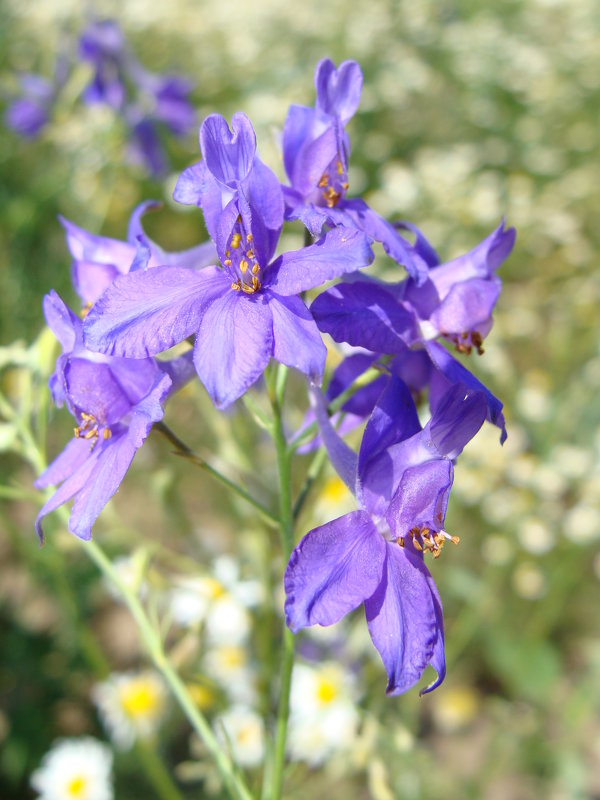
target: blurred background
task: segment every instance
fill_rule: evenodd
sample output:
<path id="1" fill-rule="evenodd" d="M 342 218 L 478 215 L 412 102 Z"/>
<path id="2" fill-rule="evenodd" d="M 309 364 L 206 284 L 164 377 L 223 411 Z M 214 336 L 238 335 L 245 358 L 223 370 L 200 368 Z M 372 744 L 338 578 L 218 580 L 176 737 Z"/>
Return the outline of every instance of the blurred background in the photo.
<path id="1" fill-rule="evenodd" d="M 483 429 L 458 462 L 446 528 L 462 540 L 430 566 L 444 603 L 449 677 L 433 695 L 386 699 L 384 671 L 365 643 L 364 623 L 358 616 L 331 638 L 306 637 L 306 663 L 317 653 L 344 665 L 359 716 L 353 738 L 323 760 L 303 755 L 287 777 L 287 797 L 405 798 L 511 800 L 600 798 L 600 628 L 596 615 L 600 598 L 600 354 L 598 338 L 600 206 L 600 8 L 594 0 L 503 0 L 499 3 L 368 0 L 290 3 L 266 0 L 246 4 L 229 0 L 134 1 L 95 4 L 97 16 L 118 20 L 140 62 L 151 71 L 189 76 L 199 123 L 210 112 L 247 112 L 256 127 L 261 157 L 283 177 L 277 140 L 290 103 L 314 103 L 313 71 L 319 58 L 357 59 L 365 73 L 362 104 L 347 129 L 352 143 L 350 190 L 390 219 L 406 218 L 421 227 L 444 260 L 469 250 L 504 218 L 518 229 L 516 249 L 501 270 L 504 288 L 482 359 L 472 356 L 467 365 L 504 401 L 509 437 L 502 449 L 492 427 Z M 42 296 L 53 288 L 75 306 L 60 213 L 88 230 L 124 239 L 130 212 L 144 198 L 163 200 L 163 210 L 148 216 L 147 231 L 166 249 L 184 249 L 205 238 L 200 214 L 170 200 L 178 172 L 200 158 L 197 134 L 165 141 L 172 169 L 161 181 L 150 179 L 127 158 L 125 131 L 112 112 L 76 102 L 91 72 L 79 64 L 46 128 L 31 141 L 0 125 L 0 383 L 22 419 L 45 413 L 44 385 L 53 364 L 52 336 L 43 335 Z M 41 501 L 30 488 L 35 473 L 23 460 L 12 423 L 0 420 L 0 481 L 6 490 L 0 500 L 0 797 L 30 799 L 29 777 L 55 739 L 86 734 L 108 738 L 89 692 L 107 673 L 137 669 L 145 664 L 126 610 L 110 595 L 80 545 L 49 520 L 47 545 L 40 550 L 32 526 Z M 172 587 L 211 571 L 215 559 L 233 556 L 232 581 L 271 579 L 276 591 L 283 564 L 273 563 L 259 519 L 172 453 L 169 445 L 153 433 L 114 502 L 95 527 L 96 539 L 114 556 L 137 560 L 146 586 L 163 604 L 172 602 Z M 17 90 L 16 74 L 32 72 L 52 76 L 59 51 L 76 51 L 76 38 L 88 19 L 84 3 L 0 1 L 0 93 L 7 103 Z M 265 466 L 254 490 L 272 504 L 267 489 L 274 466 L 267 446 L 242 415 L 218 416 L 197 386 L 179 397 L 165 420 L 190 444 L 221 463 L 252 471 L 253 447 Z M 170 711 L 152 740 L 187 798 L 220 794 L 176 710 Z M 172 646 L 191 640 L 192 654 L 180 654 L 183 673 L 209 714 L 231 700 L 203 661 L 205 617 L 191 624 L 169 607 L 176 624 Z M 244 653 L 259 688 L 269 683 L 270 644 L 257 635 L 263 612 L 257 599 L 244 607 L 251 624 Z M 346 499 L 331 479 L 313 491 L 297 533 L 344 511 Z M 116 751 L 116 796 L 125 800 L 153 796 L 153 784 L 133 758 Z M 71 423 L 67 413 L 53 410 L 48 429 L 49 457 L 61 450 Z M 107 660 L 95 657 L 99 642 Z"/>

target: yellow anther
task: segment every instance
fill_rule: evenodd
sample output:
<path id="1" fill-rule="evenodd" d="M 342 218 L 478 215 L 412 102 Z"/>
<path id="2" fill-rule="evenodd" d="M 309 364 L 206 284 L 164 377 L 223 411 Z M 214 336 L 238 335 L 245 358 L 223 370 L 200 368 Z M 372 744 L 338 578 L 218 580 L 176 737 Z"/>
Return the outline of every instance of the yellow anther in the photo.
<path id="1" fill-rule="evenodd" d="M 256 292 L 260 288 L 261 284 L 256 276 L 252 276 L 252 286 Z"/>
<path id="2" fill-rule="evenodd" d="M 248 243 L 252 242 L 253 238 L 253 237 L 252 233 L 247 233 L 246 238 L 246 242 Z"/>
<path id="3" fill-rule="evenodd" d="M 81 319 L 85 319 L 92 307 L 92 302 L 87 302 L 82 308 L 80 313 Z"/>
<path id="4" fill-rule="evenodd" d="M 322 188 L 327 187 L 329 183 L 329 179 L 327 175 L 323 174 L 318 184 L 318 187 Z"/>
<path id="5" fill-rule="evenodd" d="M 234 249 L 238 249 L 240 245 L 241 241 L 241 235 L 238 233 L 236 233 L 232 235 L 231 242 L 231 247 Z"/>
<path id="6" fill-rule="evenodd" d="M 416 550 L 421 551 L 423 550 L 423 548 L 416 538 L 413 539 L 413 544 Z"/>
<path id="7" fill-rule="evenodd" d="M 229 259 L 230 255 L 231 255 L 230 250 L 226 250 L 225 254 Z"/>
<path id="8" fill-rule="evenodd" d="M 460 541 L 460 537 L 455 535 L 456 536 L 452 536 L 450 540 L 454 545 L 458 545 Z"/>
<path id="9" fill-rule="evenodd" d="M 241 289 L 241 285 L 240 285 L 239 281 L 237 282 L 232 282 L 231 287 L 232 290 L 238 291 Z"/>
<path id="10" fill-rule="evenodd" d="M 107 440 L 112 437 L 112 431 L 108 428 L 104 428 L 103 435 L 104 440 Z"/>
<path id="11" fill-rule="evenodd" d="M 255 263 L 252 268 L 252 271 L 253 275 L 257 275 L 258 274 L 260 270 L 260 266 L 256 263 Z"/>
<path id="12" fill-rule="evenodd" d="M 98 432 L 97 427 L 94 427 L 86 432 L 83 437 L 87 440 L 98 437 Z"/>
<path id="13" fill-rule="evenodd" d="M 231 259 L 227 258 L 224 261 L 224 265 L 228 267 L 232 265 L 232 263 Z"/>
<path id="14" fill-rule="evenodd" d="M 343 174 L 343 166 L 341 161 L 339 160 L 337 160 L 336 164 L 338 176 Z"/>
<path id="15" fill-rule="evenodd" d="M 253 250 L 251 248 L 246 251 L 246 257 L 251 260 L 255 258 Z"/>
<path id="16" fill-rule="evenodd" d="M 243 274 L 245 274 L 248 269 L 249 265 L 248 261 L 244 259 L 240 261 L 239 266 L 242 273 Z"/>

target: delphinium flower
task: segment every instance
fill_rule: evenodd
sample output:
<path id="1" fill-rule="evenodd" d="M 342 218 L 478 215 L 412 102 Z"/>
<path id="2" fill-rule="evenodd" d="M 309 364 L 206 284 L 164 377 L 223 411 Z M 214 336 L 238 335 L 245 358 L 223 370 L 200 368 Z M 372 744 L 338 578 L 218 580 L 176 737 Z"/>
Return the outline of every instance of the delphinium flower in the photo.
<path id="1" fill-rule="evenodd" d="M 488 405 L 487 419 L 501 429 L 501 442 L 506 438 L 502 404 L 476 377 L 435 339 L 443 338 L 455 345 L 460 354 L 483 353 L 482 341 L 492 327 L 492 312 L 502 285 L 495 271 L 511 252 L 516 232 L 501 225 L 469 253 L 441 265 L 438 256 L 422 234 L 411 225 L 417 236 L 415 255 L 427 265 L 426 279 L 420 284 L 410 276 L 399 283 L 391 284 L 361 275 L 323 291 L 310 307 L 320 329 L 336 340 L 361 348 L 362 352 L 351 356 L 340 365 L 328 390 L 328 399 L 332 400 L 382 356 L 392 356 L 386 362 L 385 369 L 403 379 L 416 394 L 428 387 L 432 412 L 439 397 L 454 383 L 462 383 L 474 390 L 484 392 Z M 352 415 L 345 423 L 345 429 L 371 412 L 384 380 L 383 376 L 360 390 L 341 408 Z"/>
<path id="2" fill-rule="evenodd" d="M 327 353 L 316 325 L 298 294 L 335 277 L 368 265 L 373 257 L 367 237 L 359 231 L 340 227 L 328 232 L 320 241 L 302 250 L 284 253 L 273 260 L 283 221 L 283 199 L 280 185 L 274 173 L 256 157 L 256 138 L 251 123 L 243 113 L 234 114 L 231 131 L 223 116 L 210 115 L 199 130 L 203 161 L 182 173 L 174 194 L 178 201 L 202 206 L 208 231 L 215 243 L 221 265 L 198 270 L 161 266 L 118 277 L 101 297 L 85 320 L 85 343 L 94 350 L 125 357 L 142 358 L 159 353 L 195 333 L 194 363 L 200 378 L 216 406 L 223 409 L 241 396 L 262 374 L 271 357 L 320 382 Z"/>
<path id="3" fill-rule="evenodd" d="M 7 126 L 23 137 L 31 139 L 35 138 L 49 122 L 54 104 L 68 76 L 68 60 L 61 54 L 57 60 L 53 76 L 51 80 L 39 74 L 29 73 L 19 75 L 17 79 L 21 93 L 14 98 L 5 111 L 5 121 Z"/>
<path id="4" fill-rule="evenodd" d="M 117 276 L 128 273 L 141 267 L 150 268 L 160 265 L 179 266 L 183 265 L 199 269 L 213 263 L 216 255 L 215 246 L 209 241 L 184 251 L 170 252 L 164 250 L 145 233 L 141 223 L 142 217 L 148 210 L 158 208 L 162 204 L 152 201 L 145 201 L 136 207 L 130 218 L 126 241 L 119 240 L 90 233 L 63 217 L 59 218 L 65 230 L 67 245 L 73 259 L 71 270 L 73 285 L 87 311 Z M 147 259 L 143 250 L 138 259 L 141 244 L 150 250 Z"/>
<path id="5" fill-rule="evenodd" d="M 156 735 L 167 710 L 167 691 L 163 681 L 158 674 L 152 671 L 113 673 L 104 681 L 92 687 L 91 697 L 97 707 L 104 726 L 115 746 L 123 750 L 129 749 L 138 738 L 147 739 Z"/>
<path id="6" fill-rule="evenodd" d="M 28 74 L 19 77 L 21 95 L 12 101 L 5 112 L 5 121 L 8 127 L 20 135 L 32 139 L 36 137 L 48 123 L 54 98 L 54 88 L 51 82 L 40 75 Z"/>
<path id="7" fill-rule="evenodd" d="M 359 717 L 356 707 L 356 692 L 351 675 L 335 663 L 326 661 L 317 665 L 298 663 L 294 669 L 291 688 L 288 750 L 292 759 L 306 762 L 313 767 L 331 759 L 332 755 L 349 749 L 357 733 Z"/>
<path id="8" fill-rule="evenodd" d="M 74 499 L 68 529 L 82 539 L 90 539 L 92 526 L 104 506 L 117 490 L 137 451 L 146 438 L 153 424 L 163 417 L 162 403 L 170 389 L 175 388 L 171 378 L 154 359 L 132 360 L 100 356 L 87 350 L 82 341 L 82 321 L 64 303 L 54 291 L 44 298 L 44 311 L 47 323 L 61 344 L 63 352 L 57 361 L 55 372 L 50 380 L 50 389 L 57 405 L 66 404 L 76 421 L 73 438 L 63 451 L 35 482 L 37 489 L 62 484 L 41 509 L 36 520 L 36 529 L 41 540 L 43 536 L 41 521 L 45 516 L 69 500 Z"/>
<path id="9" fill-rule="evenodd" d="M 442 609 L 437 590 L 422 558 L 425 551 L 437 558 L 446 540 L 458 541 L 444 530 L 444 519 L 453 477 L 453 461 L 481 426 L 486 415 L 486 397 L 459 384 L 448 390 L 426 427 L 421 428 L 410 390 L 402 381 L 392 376 L 367 423 L 358 456 L 340 439 L 330 424 L 322 398 L 318 394 L 315 408 L 322 436 L 334 467 L 357 498 L 359 509 L 308 532 L 293 552 L 283 580 L 287 597 L 285 605 L 287 623 L 293 632 L 310 625 L 332 625 L 359 605 L 364 604 L 369 632 L 388 674 L 387 694 L 396 695 L 406 691 L 418 681 L 429 663 L 439 675 L 424 691 L 430 691 L 443 681 L 445 673 Z"/>
<path id="10" fill-rule="evenodd" d="M 145 70 L 132 53 L 118 24 L 113 19 L 91 22 L 82 33 L 79 44 L 79 55 L 82 60 L 91 64 L 94 70 L 93 79 L 84 92 L 84 101 L 90 104 L 102 103 L 109 106 L 122 117 L 129 131 L 131 139 L 130 152 L 133 158 L 146 166 L 153 175 L 162 175 L 167 169 L 167 159 L 159 136 L 159 127 L 163 125 L 176 135 L 184 135 L 192 129 L 195 123 L 195 113 L 188 99 L 193 86 L 186 79 L 178 76 L 160 76 Z"/>
<path id="11" fill-rule="evenodd" d="M 111 777 L 113 757 L 109 748 L 104 744 L 91 737 L 59 740 L 44 757 L 40 766 L 31 776 L 31 786 L 37 793 L 36 800 L 113 800 L 114 796 Z"/>
<path id="12" fill-rule="evenodd" d="M 361 198 L 347 198 L 350 143 L 344 127 L 354 114 L 359 104 L 362 87 L 362 71 L 355 61 L 344 61 L 337 69 L 331 60 L 323 59 L 317 66 L 315 73 L 316 100 L 314 108 L 296 105 L 290 107 L 284 126 L 282 143 L 284 166 L 291 185 L 283 187 L 286 206 L 286 218 L 301 220 L 314 237 L 319 236 L 324 225 L 339 225 L 355 227 L 367 233 L 372 239 L 381 243 L 389 256 L 404 266 L 410 275 L 419 283 L 424 279 L 425 265 L 416 255 L 412 246 L 395 227 L 377 214 Z"/>

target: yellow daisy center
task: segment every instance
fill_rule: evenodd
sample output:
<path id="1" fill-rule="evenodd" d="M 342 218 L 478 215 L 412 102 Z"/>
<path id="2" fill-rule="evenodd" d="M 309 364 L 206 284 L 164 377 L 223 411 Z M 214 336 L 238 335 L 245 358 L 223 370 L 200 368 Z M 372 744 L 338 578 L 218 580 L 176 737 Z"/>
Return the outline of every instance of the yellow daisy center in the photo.
<path id="1" fill-rule="evenodd" d="M 85 795 L 88 782 L 84 776 L 79 775 L 72 778 L 67 785 L 67 797 L 81 800 Z"/>
<path id="2" fill-rule="evenodd" d="M 318 681 L 316 694 L 318 700 L 321 705 L 326 706 L 335 700 L 338 694 L 338 688 L 331 678 L 320 677 Z"/>
<path id="3" fill-rule="evenodd" d="M 132 682 L 123 688 L 121 694 L 121 703 L 126 713 L 132 718 L 150 715 L 157 709 L 160 701 L 159 695 L 155 686 L 151 683 L 145 680 L 137 680 Z"/>

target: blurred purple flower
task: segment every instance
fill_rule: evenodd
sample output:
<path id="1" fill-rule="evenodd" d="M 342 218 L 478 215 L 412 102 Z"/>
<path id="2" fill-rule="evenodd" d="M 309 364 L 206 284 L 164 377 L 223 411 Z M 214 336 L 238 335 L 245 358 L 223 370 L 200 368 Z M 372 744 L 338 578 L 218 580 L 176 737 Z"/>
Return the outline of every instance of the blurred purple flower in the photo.
<path id="1" fill-rule="evenodd" d="M 27 138 L 35 138 L 48 122 L 54 97 L 54 87 L 52 83 L 41 76 L 33 74 L 20 76 L 19 81 L 23 95 L 14 100 L 8 107 L 5 114 L 5 123 L 18 134 Z"/>
<path id="2" fill-rule="evenodd" d="M 308 532 L 293 552 L 284 576 L 286 622 L 293 632 L 315 624 L 329 626 L 363 603 L 371 638 L 383 661 L 388 677 L 387 694 L 396 696 L 412 687 L 420 678 L 429 663 L 439 675 L 423 692 L 432 691 L 445 677 L 444 640 L 441 602 L 430 574 L 422 561 L 425 550 L 437 557 L 449 535 L 442 529 L 453 478 L 453 460 L 482 425 L 486 412 L 484 396 L 458 384 L 446 394 L 430 421 L 422 430 L 410 392 L 405 383 L 393 376 L 377 403 L 365 429 L 358 457 L 346 446 L 332 427 L 321 395 L 314 404 L 322 436 L 335 469 L 356 496 L 359 509 Z"/>
<path id="3" fill-rule="evenodd" d="M 160 267 L 117 278 L 94 307 L 85 321 L 86 344 L 92 349 L 121 356 L 140 358 L 159 352 L 195 333 L 194 363 L 199 376 L 216 406 L 222 409 L 236 400 L 261 376 L 271 357 L 308 375 L 314 382 L 321 379 L 326 351 L 314 321 L 298 294 L 330 279 L 369 264 L 373 257 L 366 237 L 358 231 L 339 228 L 328 233 L 322 240 L 303 250 L 285 253 L 272 261 L 283 222 L 283 200 L 278 179 L 256 156 L 256 137 L 249 119 L 241 113 L 233 116 L 232 131 L 223 117 L 211 114 L 200 129 L 200 142 L 204 161 L 184 171 L 177 184 L 174 196 L 177 201 L 202 206 L 208 231 L 215 242 L 221 265 L 198 271 L 174 267 Z"/>
<path id="4" fill-rule="evenodd" d="M 91 538 L 91 528 L 103 508 L 119 487 L 137 451 L 146 438 L 153 424 L 163 417 L 162 403 L 173 386 L 171 378 L 153 359 L 132 360 L 102 356 L 86 350 L 82 338 L 82 322 L 64 303 L 54 291 L 44 298 L 44 311 L 47 322 L 62 345 L 63 352 L 57 361 L 55 372 L 50 380 L 50 389 L 57 405 L 65 403 L 76 420 L 75 437 L 35 482 L 36 489 L 61 484 L 39 512 L 35 525 L 39 538 L 43 540 L 42 519 L 67 501 L 75 499 L 69 522 L 69 530 L 83 540 Z"/>

